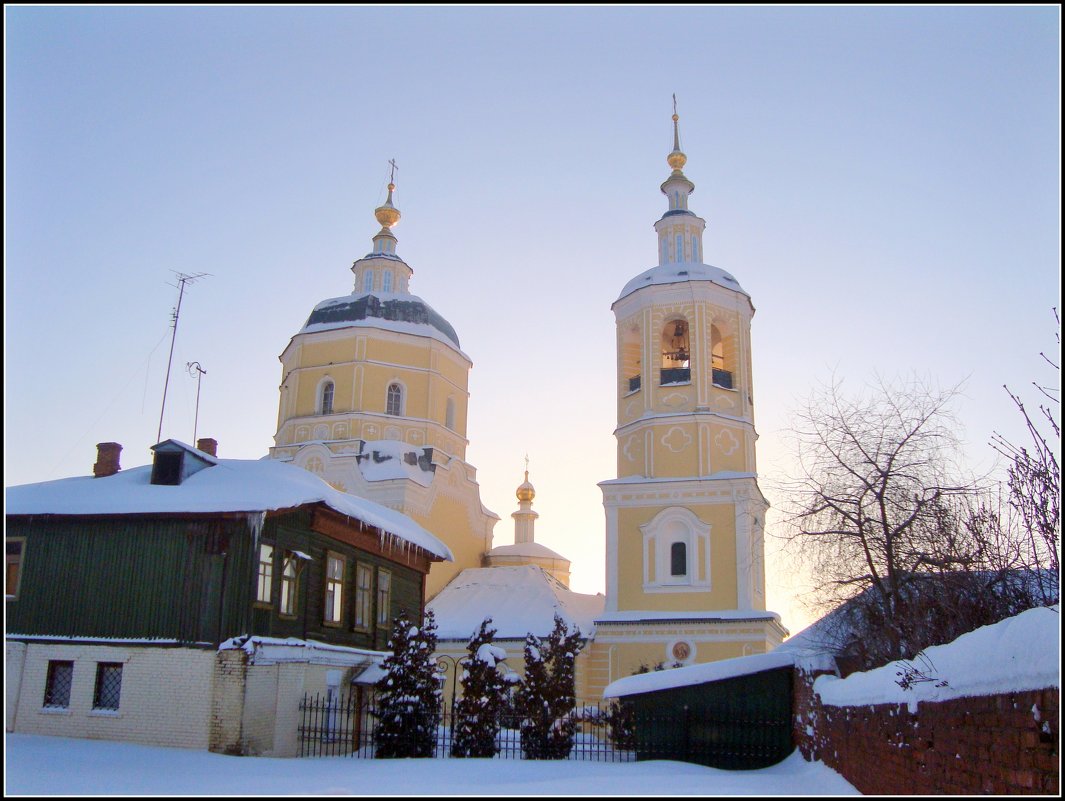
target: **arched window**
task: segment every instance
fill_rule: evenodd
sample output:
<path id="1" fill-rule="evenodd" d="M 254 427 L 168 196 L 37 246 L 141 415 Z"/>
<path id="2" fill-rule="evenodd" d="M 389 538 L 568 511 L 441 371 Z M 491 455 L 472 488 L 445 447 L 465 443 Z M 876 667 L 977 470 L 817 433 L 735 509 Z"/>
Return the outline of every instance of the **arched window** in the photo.
<path id="1" fill-rule="evenodd" d="M 319 414 L 326 415 L 333 413 L 334 383 L 331 381 L 327 381 L 322 384 L 320 395 Z"/>
<path id="2" fill-rule="evenodd" d="M 382 292 L 392 292 L 393 276 L 391 271 L 387 270 L 382 273 Z"/>
<path id="3" fill-rule="evenodd" d="M 699 250 L 698 235 L 696 234 L 692 234 L 691 241 L 692 261 L 696 263 L 700 262 Z"/>
<path id="4" fill-rule="evenodd" d="M 716 386 L 729 389 L 734 389 L 733 374 L 726 359 L 725 339 L 716 325 L 711 325 L 711 351 L 712 383 Z"/>
<path id="5" fill-rule="evenodd" d="M 670 561 L 671 567 L 670 572 L 671 576 L 676 577 L 687 575 L 687 547 L 685 542 L 673 542 L 670 547 Z"/>
<path id="6" fill-rule="evenodd" d="M 622 389 L 623 395 L 641 390 L 642 376 L 642 338 L 639 324 L 625 325 L 620 331 L 620 346 L 622 366 Z"/>
<path id="7" fill-rule="evenodd" d="M 689 327 L 687 321 L 680 319 L 675 319 L 668 322 L 663 329 L 661 339 L 661 367 L 660 384 L 690 383 L 690 364 Z"/>
<path id="8" fill-rule="evenodd" d="M 364 275 L 363 286 L 363 291 L 367 293 L 373 291 L 374 277 L 373 270 L 367 270 Z"/>
<path id="9" fill-rule="evenodd" d="M 403 389 L 398 383 L 393 383 L 388 386 L 386 402 L 386 414 L 394 416 L 402 416 Z"/>
<path id="10" fill-rule="evenodd" d="M 448 429 L 455 430 L 455 403 L 453 398 L 448 398 L 446 405 L 445 421 L 445 425 Z"/>
<path id="11" fill-rule="evenodd" d="M 668 253 L 668 242 L 666 236 L 662 236 L 660 240 L 660 263 L 664 265 L 669 262 Z"/>
<path id="12" fill-rule="evenodd" d="M 679 263 L 684 261 L 683 246 L 683 234 L 676 234 L 675 241 L 676 239 L 676 257 L 675 261 Z"/>

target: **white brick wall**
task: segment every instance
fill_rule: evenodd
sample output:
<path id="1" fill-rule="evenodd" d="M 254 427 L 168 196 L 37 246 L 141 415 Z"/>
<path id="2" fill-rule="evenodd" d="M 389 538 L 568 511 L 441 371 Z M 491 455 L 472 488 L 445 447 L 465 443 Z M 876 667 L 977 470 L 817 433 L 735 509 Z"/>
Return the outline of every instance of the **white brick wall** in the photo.
<path id="1" fill-rule="evenodd" d="M 9 732 L 14 730 L 16 712 L 18 705 L 26 648 L 25 642 L 5 642 L 5 729 Z"/>
<path id="2" fill-rule="evenodd" d="M 215 656 L 215 651 L 177 647 L 135 647 L 119 645 L 86 645 L 42 644 L 26 643 L 24 660 L 11 729 L 23 733 L 129 741 L 156 745 L 207 749 Z M 123 664 L 120 702 L 118 711 L 93 711 L 92 705 L 97 662 L 114 662 Z M 64 710 L 43 709 L 43 701 L 49 660 L 66 660 L 75 662 L 69 708 Z M 13 647 L 19 643 L 8 643 L 8 666 L 11 666 Z M 12 714 L 11 688 L 8 684 L 8 715 Z"/>

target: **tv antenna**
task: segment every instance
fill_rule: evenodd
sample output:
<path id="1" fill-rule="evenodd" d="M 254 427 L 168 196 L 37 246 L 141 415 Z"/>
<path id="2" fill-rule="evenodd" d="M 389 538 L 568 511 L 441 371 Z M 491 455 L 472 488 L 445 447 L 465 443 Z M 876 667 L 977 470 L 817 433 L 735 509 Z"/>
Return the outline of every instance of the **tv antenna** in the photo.
<path id="1" fill-rule="evenodd" d="M 190 275 L 174 271 L 177 278 L 179 293 L 177 304 L 172 314 L 172 337 L 165 383 L 156 442 L 161 441 L 161 434 L 173 354 L 182 299 L 186 286 L 199 279 L 211 275 L 206 273 Z"/>
<path id="2" fill-rule="evenodd" d="M 194 435 L 191 443 L 195 448 L 197 441 L 198 419 L 198 414 L 200 395 L 200 386 L 202 377 L 207 371 L 196 361 L 187 363 L 186 367 L 191 377 L 195 375 L 197 382 L 197 389 L 194 424 Z"/>

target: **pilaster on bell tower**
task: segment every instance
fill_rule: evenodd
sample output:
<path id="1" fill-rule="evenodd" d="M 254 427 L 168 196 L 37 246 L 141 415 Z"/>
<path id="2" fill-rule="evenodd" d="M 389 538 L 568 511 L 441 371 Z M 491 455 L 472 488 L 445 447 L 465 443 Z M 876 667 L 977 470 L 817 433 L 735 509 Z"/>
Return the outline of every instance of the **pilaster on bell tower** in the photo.
<path id="1" fill-rule="evenodd" d="M 750 327 L 754 309 L 749 296 L 730 273 L 702 261 L 705 221 L 688 207 L 696 185 L 682 172 L 688 160 L 680 145 L 679 119 L 674 96 L 673 147 L 666 158 L 671 171 L 661 186 L 668 208 L 654 225 L 658 241 L 658 264 L 627 282 L 613 306 L 617 327 L 617 478 L 602 482 L 606 520 L 606 605 L 603 619 L 597 621 L 597 642 L 613 647 L 610 674 L 616 678 L 632 673 L 641 664 L 702 662 L 767 651 L 787 634 L 775 613 L 765 611 L 763 532 L 767 503 L 757 485 Z"/>

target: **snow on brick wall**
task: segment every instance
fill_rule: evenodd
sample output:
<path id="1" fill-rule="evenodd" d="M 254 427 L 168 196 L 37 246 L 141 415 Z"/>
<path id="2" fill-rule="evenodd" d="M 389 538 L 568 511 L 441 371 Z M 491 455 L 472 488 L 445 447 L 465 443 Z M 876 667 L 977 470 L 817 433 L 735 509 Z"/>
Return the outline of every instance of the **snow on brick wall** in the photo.
<path id="1" fill-rule="evenodd" d="M 823 705 L 812 687 L 816 675 L 796 669 L 794 692 L 795 714 L 793 720 L 795 741 L 807 760 L 818 759 L 839 772 L 863 794 L 1057 794 L 1059 790 L 1058 738 L 1059 734 L 1059 688 L 1028 690 L 913 704 L 894 703 L 853 706 Z"/>

